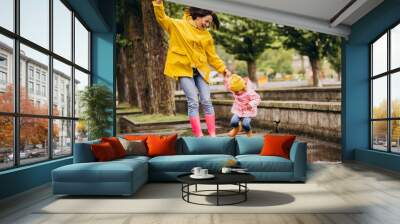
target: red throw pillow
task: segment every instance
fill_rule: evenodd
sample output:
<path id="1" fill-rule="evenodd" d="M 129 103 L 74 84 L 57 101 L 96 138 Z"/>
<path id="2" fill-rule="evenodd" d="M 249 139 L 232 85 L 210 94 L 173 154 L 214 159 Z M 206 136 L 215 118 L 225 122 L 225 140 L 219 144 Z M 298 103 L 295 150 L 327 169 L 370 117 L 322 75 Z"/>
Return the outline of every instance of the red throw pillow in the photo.
<path id="1" fill-rule="evenodd" d="M 156 156 L 167 155 L 175 155 L 176 153 L 176 146 L 177 134 L 169 136 L 149 136 L 146 141 L 148 149 L 148 156 L 152 157 Z"/>
<path id="2" fill-rule="evenodd" d="M 98 144 L 93 144 L 91 145 L 91 149 L 97 161 L 101 161 L 99 162 L 105 161 L 109 161 L 117 158 L 117 157 L 113 148 L 111 144 L 107 142 L 103 142 Z"/>
<path id="3" fill-rule="evenodd" d="M 115 154 L 117 157 L 118 158 L 124 157 L 126 156 L 126 152 L 122 145 L 117 137 L 103 137 L 101 140 L 101 142 L 106 142 L 110 143 L 115 152 Z"/>
<path id="4" fill-rule="evenodd" d="M 297 136 L 291 135 L 265 135 L 264 138 L 264 144 L 262 149 L 260 153 L 260 155 L 265 156 L 278 156 L 283 157 L 289 159 L 290 157 L 290 149 L 296 137 Z"/>

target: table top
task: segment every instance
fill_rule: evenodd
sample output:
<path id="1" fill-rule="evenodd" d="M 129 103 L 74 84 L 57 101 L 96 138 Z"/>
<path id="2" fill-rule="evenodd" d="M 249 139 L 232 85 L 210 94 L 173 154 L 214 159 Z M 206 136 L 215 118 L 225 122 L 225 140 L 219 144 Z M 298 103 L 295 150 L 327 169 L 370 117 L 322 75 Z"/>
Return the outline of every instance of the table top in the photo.
<path id="1" fill-rule="evenodd" d="M 254 176 L 248 173 L 225 173 L 227 174 L 219 173 L 211 173 L 216 177 L 209 179 L 194 179 L 189 176 L 193 173 L 188 173 L 186 174 L 178 175 L 177 180 L 183 183 L 190 184 L 227 184 L 246 183 L 251 182 L 255 180 Z"/>

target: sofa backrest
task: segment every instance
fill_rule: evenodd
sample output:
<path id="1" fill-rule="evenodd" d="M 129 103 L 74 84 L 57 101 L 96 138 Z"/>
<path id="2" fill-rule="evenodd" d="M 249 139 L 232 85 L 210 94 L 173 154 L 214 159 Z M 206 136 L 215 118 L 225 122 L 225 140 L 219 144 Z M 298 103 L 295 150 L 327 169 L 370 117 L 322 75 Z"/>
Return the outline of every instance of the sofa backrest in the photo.
<path id="1" fill-rule="evenodd" d="M 199 138 L 195 137 L 180 137 L 177 143 L 177 154 L 186 154 L 190 155 L 201 154 L 218 154 L 235 155 L 235 142 L 234 138 L 228 137 L 203 137 Z"/>
<path id="2" fill-rule="evenodd" d="M 257 135 L 251 137 L 250 138 L 246 136 L 236 136 L 236 155 L 251 154 L 258 154 L 260 153 L 263 146 L 264 140 L 263 136 Z"/>
<path id="3" fill-rule="evenodd" d="M 92 140 L 94 141 L 90 141 L 79 143 L 75 143 L 74 148 L 73 159 L 73 163 L 78 163 L 95 162 L 96 160 L 91 150 L 91 145 L 94 144 L 99 144 L 100 142 L 100 140 Z"/>

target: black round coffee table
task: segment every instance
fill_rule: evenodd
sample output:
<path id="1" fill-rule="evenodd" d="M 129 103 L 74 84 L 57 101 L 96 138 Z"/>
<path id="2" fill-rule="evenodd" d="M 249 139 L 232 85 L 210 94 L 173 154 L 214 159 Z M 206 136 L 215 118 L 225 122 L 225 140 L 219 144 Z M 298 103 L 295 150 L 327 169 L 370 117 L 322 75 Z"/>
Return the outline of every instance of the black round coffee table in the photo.
<path id="1" fill-rule="evenodd" d="M 182 183 L 182 199 L 189 203 L 201 205 L 215 205 L 219 206 L 236 204 L 244 202 L 247 200 L 247 193 L 249 190 L 246 184 L 255 180 L 255 178 L 253 175 L 246 173 L 231 173 L 225 174 L 219 173 L 213 174 L 215 177 L 211 179 L 194 179 L 190 177 L 191 173 L 186 174 L 178 175 L 177 180 Z M 207 204 L 197 203 L 190 200 L 190 196 L 216 197 L 216 204 Z M 221 197 L 231 197 L 234 196 L 241 196 L 239 200 L 229 203 L 220 203 Z M 198 190 L 196 185 L 216 185 L 216 190 Z M 220 189 L 220 185 L 234 185 L 238 186 L 238 190 L 228 190 Z M 196 186 L 194 191 L 190 191 L 190 186 L 194 186 L 192 185 Z M 215 192 L 215 194 L 205 194 L 210 192 Z"/>

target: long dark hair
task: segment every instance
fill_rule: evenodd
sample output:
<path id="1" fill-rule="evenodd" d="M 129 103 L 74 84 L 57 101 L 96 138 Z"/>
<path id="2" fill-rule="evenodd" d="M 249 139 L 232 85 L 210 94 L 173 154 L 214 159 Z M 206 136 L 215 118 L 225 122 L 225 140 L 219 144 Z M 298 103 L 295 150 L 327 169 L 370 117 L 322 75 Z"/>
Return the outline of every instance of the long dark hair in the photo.
<path id="1" fill-rule="evenodd" d="M 213 26 L 215 29 L 219 29 L 220 25 L 220 23 L 217 15 L 212 11 L 195 7 L 189 7 L 188 9 L 189 13 L 193 20 L 194 20 L 199 17 L 204 17 L 210 15 L 212 16 L 213 20 Z"/>

